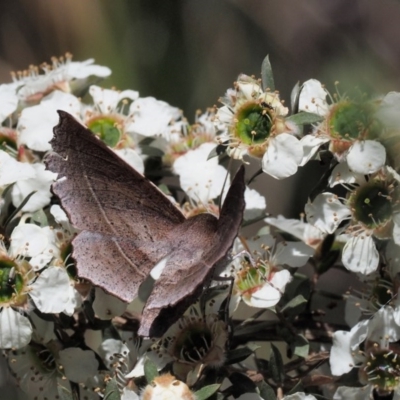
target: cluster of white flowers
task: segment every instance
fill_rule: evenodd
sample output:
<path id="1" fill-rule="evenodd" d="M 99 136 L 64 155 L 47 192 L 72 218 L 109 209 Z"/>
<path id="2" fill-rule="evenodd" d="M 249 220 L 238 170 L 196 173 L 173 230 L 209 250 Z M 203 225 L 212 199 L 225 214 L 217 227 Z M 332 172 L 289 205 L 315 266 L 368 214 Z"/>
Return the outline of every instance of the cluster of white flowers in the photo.
<path id="1" fill-rule="evenodd" d="M 221 99 L 223 106 L 198 113 L 193 124 L 187 121 L 179 109 L 152 97 L 141 97 L 137 91 L 105 89 L 94 84 L 112 73 L 107 67 L 95 65 L 93 60 L 73 62 L 70 54 L 37 68 L 13 74 L 13 82 L 0 85 L 0 230 L 0 348 L 4 350 L 13 379 L 28 399 L 56 399 L 60 398 L 146 400 L 226 398 L 243 400 L 262 399 L 311 400 L 316 398 L 303 392 L 333 395 L 335 399 L 369 398 L 374 395 L 400 394 L 400 366 L 397 362 L 396 342 L 400 339 L 400 301 L 397 297 L 400 253 L 399 162 L 396 148 L 400 129 L 400 93 L 390 93 L 384 97 L 352 99 L 346 96 L 332 95 L 315 79 L 295 86 L 291 96 L 291 115 L 276 91 L 268 58 L 264 60 L 261 80 L 242 74 Z M 154 179 L 164 189 L 160 176 L 177 176 L 181 192 L 173 189 L 171 199 L 187 218 L 203 212 L 219 215 L 219 205 L 228 192 L 230 175 L 223 154 L 246 163 L 259 162 L 263 172 L 279 180 L 290 176 L 307 163 L 317 161 L 326 153 L 331 154 L 330 163 L 304 209 L 305 213 L 300 220 L 267 216 L 265 196 L 246 186 L 243 226 L 262 221 L 266 222 L 255 237 L 247 238 L 240 231 L 228 265 L 216 266 L 214 283 L 207 283 L 197 303 L 189 307 L 185 314 L 160 338 L 137 337 L 140 298 L 129 305 L 79 277 L 72 256 L 71 241 L 77 233 L 50 188 L 58 176 L 44 167 L 43 158 L 52 150 L 50 141 L 58 121 L 57 109 L 66 111 L 87 127 L 134 169 Z M 350 330 L 328 329 L 321 323 L 311 302 L 319 276 L 336 267 L 348 269 L 365 289 L 345 296 L 345 322 Z M 285 342 L 290 360 L 283 361 L 279 351 L 273 345 L 268 361 L 263 347 L 273 341 Z M 336 377 L 358 368 L 354 385 L 334 387 Z M 315 269 L 311 280 L 297 269 L 307 264 Z M 330 359 L 331 379 L 319 366 Z M 326 352 L 323 336 L 331 338 L 330 356 Z M 303 380 L 306 366 L 315 379 Z M 261 348 L 253 342 L 263 341 Z"/>

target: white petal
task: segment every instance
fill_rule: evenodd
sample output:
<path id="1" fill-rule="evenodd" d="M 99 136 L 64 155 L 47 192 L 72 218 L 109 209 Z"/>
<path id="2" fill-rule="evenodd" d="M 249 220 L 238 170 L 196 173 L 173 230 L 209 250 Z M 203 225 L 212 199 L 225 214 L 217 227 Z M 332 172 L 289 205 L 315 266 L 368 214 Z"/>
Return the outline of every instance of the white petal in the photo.
<path id="1" fill-rule="evenodd" d="M 300 142 L 302 146 L 303 150 L 303 157 L 301 161 L 300 166 L 304 166 L 314 155 L 317 152 L 321 145 L 331 140 L 327 137 L 318 136 L 310 134 L 301 138 Z"/>
<path id="2" fill-rule="evenodd" d="M 129 389 L 125 387 L 122 392 L 121 399 L 122 400 L 140 400 L 139 396 L 132 390 Z"/>
<path id="3" fill-rule="evenodd" d="M 130 107 L 130 112 L 134 117 L 133 122 L 126 128 L 130 132 L 137 133 L 146 136 L 155 136 L 159 135 L 164 136 L 170 123 L 180 118 L 181 114 L 179 109 L 171 106 L 167 103 L 156 99 L 152 97 L 145 98 L 139 98 L 132 103 Z"/>
<path id="4" fill-rule="evenodd" d="M 33 192 L 37 192 L 31 196 L 29 200 L 22 209 L 22 211 L 29 212 L 34 212 L 49 204 L 51 197 L 50 187 L 56 176 L 58 175 L 50 171 L 46 170 L 44 164 L 38 163 L 31 165 L 35 172 L 35 176 L 31 178 L 19 181 L 13 186 L 11 194 L 13 203 L 15 207 L 18 207 L 27 196 Z"/>
<path id="5" fill-rule="evenodd" d="M 284 133 L 270 139 L 267 150 L 262 159 L 262 168 L 264 172 L 278 179 L 282 179 L 290 176 L 296 173 L 299 165 L 303 157 L 303 150 L 302 146 L 297 138 L 289 134 Z"/>
<path id="6" fill-rule="evenodd" d="M 182 188 L 190 198 L 204 205 L 205 205 L 211 200 L 221 195 L 227 172 L 225 168 L 218 164 L 218 159 L 214 158 L 207 160 L 208 155 L 215 146 L 213 143 L 204 143 L 196 149 L 188 152 L 180 157 L 174 162 L 173 167 L 174 172 L 180 176 L 180 183 Z M 229 189 L 225 184 L 224 193 Z"/>
<path id="7" fill-rule="evenodd" d="M 297 393 L 290 395 L 284 396 L 283 400 L 317 400 L 313 395 L 302 393 L 304 392 L 297 392 Z"/>
<path id="8" fill-rule="evenodd" d="M 358 174 L 350 170 L 348 164 L 345 162 L 341 162 L 334 168 L 329 179 L 329 186 L 332 187 L 338 184 L 352 184 L 356 183 L 359 184 L 363 184 L 366 182 L 364 174 Z"/>
<path id="9" fill-rule="evenodd" d="M 110 76 L 111 72 L 110 68 L 94 64 L 94 59 L 90 59 L 80 62 L 75 62 L 69 61 L 62 65 L 60 67 L 67 78 L 70 79 L 74 78 L 77 79 L 84 79 L 90 76 L 96 76 L 104 78 Z"/>
<path id="10" fill-rule="evenodd" d="M 114 354 L 122 354 L 127 355 L 130 351 L 126 344 L 120 340 L 114 339 L 105 339 L 101 344 L 98 350 L 99 355 L 103 358 L 108 368 L 111 368 L 114 361 L 113 358 Z"/>
<path id="11" fill-rule="evenodd" d="M 275 263 L 281 265 L 285 264 L 294 267 L 300 267 L 306 264 L 309 258 L 314 254 L 314 250 L 309 246 L 302 242 L 280 242 L 277 247 L 274 258 Z"/>
<path id="12" fill-rule="evenodd" d="M 11 242 L 10 253 L 14 256 L 21 255 L 29 257 L 33 257 L 43 252 L 46 248 L 48 244 L 48 237 L 47 232 L 40 227 L 34 224 L 22 224 L 15 227 L 11 235 Z"/>
<path id="13" fill-rule="evenodd" d="M 134 150 L 130 148 L 123 148 L 125 149 L 120 149 L 114 150 L 115 153 L 127 163 L 134 168 L 134 169 L 142 174 L 144 174 L 144 164 L 143 160 L 138 153 Z"/>
<path id="14" fill-rule="evenodd" d="M 394 214 L 393 219 L 394 224 L 393 227 L 393 239 L 396 244 L 396 245 L 400 245 L 400 213 L 396 213 L 398 214 Z"/>
<path id="15" fill-rule="evenodd" d="M 244 220 L 249 220 L 254 219 L 264 214 L 266 206 L 266 201 L 265 197 L 258 193 L 255 189 L 251 189 L 246 186 L 245 195 L 244 194 L 246 206 L 244 213 Z"/>
<path id="16" fill-rule="evenodd" d="M 4 307 L 0 313 L 0 349 L 13 348 L 21 348 L 27 345 L 31 341 L 32 327 L 30 321 L 26 317 L 22 315 L 18 312 L 9 307 Z"/>
<path id="17" fill-rule="evenodd" d="M 31 286 L 32 289 L 30 295 L 39 310 L 44 313 L 57 313 L 64 312 L 70 316 L 72 314 L 76 305 L 75 293 L 73 288 L 70 283 L 69 277 L 65 269 L 58 267 L 50 267 L 45 269 Z"/>
<path id="18" fill-rule="evenodd" d="M 279 229 L 289 233 L 293 236 L 305 242 L 309 246 L 313 248 L 317 247 L 324 237 L 324 235 L 321 230 L 308 223 L 295 219 L 287 219 L 280 215 L 276 218 L 270 217 L 263 220 L 271 225 L 276 227 Z"/>
<path id="19" fill-rule="evenodd" d="M 64 369 L 67 378 L 72 381 L 78 383 L 83 383 L 89 378 L 97 374 L 98 362 L 95 357 L 94 352 L 90 350 L 83 350 L 77 347 L 72 347 L 59 351 L 60 362 Z"/>
<path id="20" fill-rule="evenodd" d="M 252 307 L 263 308 L 268 308 L 272 307 L 278 303 L 283 293 L 286 284 L 290 282 L 291 278 L 290 272 L 286 270 L 282 270 L 275 273 L 271 282 L 267 282 L 262 288 L 253 293 L 249 299 L 245 295 L 242 300 L 247 304 Z"/>
<path id="21" fill-rule="evenodd" d="M 317 196 L 312 203 L 307 203 L 305 206 L 305 212 L 307 216 L 307 220 L 313 225 L 326 233 L 333 233 L 344 219 L 350 216 L 350 212 L 348 208 L 340 202 L 340 201 L 333 193 L 322 193 Z"/>
<path id="22" fill-rule="evenodd" d="M 34 313 L 30 313 L 30 318 L 35 329 L 33 332 L 32 337 L 33 340 L 40 343 L 45 344 L 53 340 L 57 340 L 57 337 L 54 332 L 54 322 L 44 320 L 39 317 Z"/>
<path id="23" fill-rule="evenodd" d="M 397 129 L 400 124 L 400 116 L 399 112 L 400 106 L 400 92 L 390 92 L 382 99 L 378 112 L 377 110 L 377 115 L 385 125 L 387 128 Z"/>
<path id="24" fill-rule="evenodd" d="M 364 274 L 368 274 L 376 271 L 379 263 L 379 255 L 372 237 L 360 234 L 359 236 L 353 237 L 349 240 L 348 240 L 343 249 L 342 258 L 343 265 L 350 271 Z"/>
<path id="25" fill-rule="evenodd" d="M 93 309 L 97 316 L 101 319 L 105 320 L 113 318 L 115 316 L 120 316 L 126 309 L 128 304 L 111 295 L 107 293 L 101 289 L 96 287 L 95 292 L 95 299 L 93 303 Z"/>
<path id="26" fill-rule="evenodd" d="M 329 108 L 326 101 L 327 93 L 326 89 L 322 85 L 317 79 L 311 79 L 303 83 L 301 90 L 299 98 L 299 111 L 303 111 L 317 114 L 324 117 L 327 113 Z"/>
<path id="27" fill-rule="evenodd" d="M 373 398 L 372 395 L 373 386 L 371 385 L 361 387 L 348 387 L 344 386 L 338 387 L 335 393 L 334 392 L 333 400 L 367 400 Z"/>
<path id="28" fill-rule="evenodd" d="M 0 187 L 2 187 L 18 181 L 27 179 L 35 177 L 35 171 L 32 165 L 30 164 L 19 162 L 13 158 L 4 151 L 0 149 Z"/>
<path id="29" fill-rule="evenodd" d="M 376 141 L 370 140 L 364 141 L 358 141 L 353 144 L 349 150 L 347 157 L 347 162 L 350 169 L 356 173 L 363 174 L 370 174 L 375 172 L 379 170 L 385 164 L 386 156 L 386 151 L 383 145 Z"/>
<path id="30" fill-rule="evenodd" d="M 364 338 L 367 331 L 367 321 L 363 321 L 355 326 L 350 332 L 346 331 L 338 331 L 334 332 L 333 337 L 333 345 L 331 349 L 330 358 L 330 363 L 332 374 L 338 376 L 348 372 L 355 366 L 355 360 L 352 354 L 352 350 L 357 350 L 353 348 L 355 344 L 353 338 L 357 332 L 363 333 Z"/>
<path id="31" fill-rule="evenodd" d="M 61 92 L 56 90 L 44 98 L 40 104 L 32 107 L 24 108 L 21 113 L 18 124 L 18 129 L 20 132 L 20 138 L 21 144 L 26 144 L 30 149 L 38 151 L 48 151 L 52 149 L 49 143 L 53 135 L 53 128 L 58 122 L 59 118 L 56 111 L 60 109 L 68 112 L 78 118 L 81 106 L 79 100 L 71 94 Z"/>
<path id="32" fill-rule="evenodd" d="M 400 334 L 400 330 L 395 320 L 395 313 L 393 307 L 387 306 L 389 307 L 382 307 L 374 314 L 372 319 L 370 320 L 368 332 L 368 339 L 379 344 L 381 348 L 385 348 L 389 347 L 389 343 L 398 342 Z"/>
<path id="33" fill-rule="evenodd" d="M 69 222 L 69 220 L 65 212 L 59 205 L 56 204 L 51 206 L 50 211 L 54 218 L 57 223 L 64 223 Z"/>
<path id="34" fill-rule="evenodd" d="M 1 103 L 0 112 L 0 124 L 17 109 L 18 103 L 18 97 L 16 93 L 16 84 L 0 84 L 0 105 Z"/>
<path id="35" fill-rule="evenodd" d="M 114 112 L 118 105 L 121 100 L 126 99 L 134 100 L 138 98 L 139 94 L 138 92 L 131 90 L 127 90 L 120 92 L 115 90 L 107 89 L 94 85 L 91 85 L 89 91 L 89 92 L 92 97 L 94 102 L 100 109 L 102 113 L 107 114 Z"/>

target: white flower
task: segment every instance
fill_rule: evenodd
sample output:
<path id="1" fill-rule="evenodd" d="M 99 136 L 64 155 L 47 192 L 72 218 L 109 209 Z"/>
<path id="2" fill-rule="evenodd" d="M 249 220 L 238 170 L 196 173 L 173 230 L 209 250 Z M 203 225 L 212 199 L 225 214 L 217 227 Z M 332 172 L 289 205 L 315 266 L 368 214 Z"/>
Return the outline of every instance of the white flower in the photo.
<path id="1" fill-rule="evenodd" d="M 82 62 L 73 62 L 71 54 L 67 54 L 65 58 L 52 58 L 52 65 L 44 64 L 40 67 L 44 70 L 44 74 L 39 74 L 39 68 L 35 67 L 30 67 L 30 69 L 18 75 L 14 75 L 14 79 L 21 87 L 18 92 L 18 96 L 23 103 L 37 103 L 45 96 L 55 90 L 60 90 L 64 92 L 69 93 L 74 91 L 79 92 L 82 88 L 86 88 L 88 79 L 92 76 L 96 76 L 101 78 L 105 78 L 111 74 L 111 70 L 107 67 L 96 65 L 92 58 Z"/>
<path id="2" fill-rule="evenodd" d="M 43 399 L 54 399 L 61 398 L 63 393 L 71 393 L 71 387 L 70 382 L 81 383 L 75 387 L 79 393 L 79 398 L 83 398 L 89 400 L 98 400 L 98 391 L 105 383 L 98 380 L 98 363 L 92 350 L 83 350 L 79 348 L 68 348 L 64 349 L 60 348 L 60 343 L 56 341 L 51 341 L 47 343 L 37 342 L 27 346 L 20 350 L 9 352 L 8 357 L 9 365 L 19 383 L 20 388 L 32 398 Z"/>
<path id="3" fill-rule="evenodd" d="M 261 216 L 265 213 L 266 205 L 266 201 L 265 197 L 260 194 L 254 189 L 246 187 L 244 195 L 245 199 L 245 204 L 246 204 L 243 218 L 246 220 L 251 220 L 257 218 Z"/>
<path id="4" fill-rule="evenodd" d="M 11 235 L 11 245 L 9 251 L 12 257 L 19 255 L 30 258 L 30 264 L 33 266 L 34 270 L 39 270 L 46 266 L 52 259 L 58 255 L 59 251 L 56 245 L 56 239 L 54 230 L 47 226 L 45 227 L 40 227 L 35 224 L 21 223 L 15 227 Z"/>
<path id="5" fill-rule="evenodd" d="M 89 92 L 93 99 L 94 106 L 98 108 L 101 113 L 106 115 L 108 114 L 112 114 L 119 111 L 118 107 L 123 100 L 127 99 L 132 101 L 137 99 L 139 96 L 139 92 L 131 90 L 118 91 L 109 89 L 105 89 L 95 85 L 89 87 Z"/>
<path id="6" fill-rule="evenodd" d="M 181 112 L 178 108 L 170 106 L 168 103 L 156 99 L 152 97 L 147 97 L 145 98 L 139 98 L 132 102 L 129 113 L 133 118 L 127 129 L 135 133 L 148 137 L 161 137 L 168 142 L 174 137 L 174 125 L 181 117 Z"/>
<path id="7" fill-rule="evenodd" d="M 58 174 L 45 170 L 44 164 L 40 163 L 30 165 L 32 175 L 27 178 L 18 180 L 13 187 L 11 193 L 14 206 L 17 207 L 26 199 L 28 195 L 32 194 L 27 203 L 22 207 L 22 211 L 29 212 L 34 212 L 41 209 L 49 204 L 52 195 L 50 191 L 50 186 L 56 178 Z"/>
<path id="8" fill-rule="evenodd" d="M 108 294 L 100 288 L 96 287 L 95 290 L 95 299 L 93 303 L 93 309 L 97 316 L 101 319 L 110 319 L 116 316 L 122 315 L 125 311 L 128 305 L 126 302 L 124 302 L 112 295 Z"/>
<path id="9" fill-rule="evenodd" d="M 220 125 L 225 124 L 227 131 L 218 137 L 220 143 L 228 142 L 228 154 L 235 159 L 241 159 L 247 154 L 255 157 L 262 158 L 262 168 L 264 172 L 278 179 L 282 179 L 295 173 L 303 157 L 303 148 L 296 136 L 299 128 L 284 118 L 289 110 L 281 103 L 278 92 L 263 91 L 259 84 L 254 78 L 241 74 L 235 84 L 236 92 L 230 89 L 221 101 L 225 105 L 217 111 L 216 121 Z"/>
<path id="10" fill-rule="evenodd" d="M 10 184 L 23 180 L 29 179 L 35 177 L 36 173 L 34 169 L 31 164 L 23 163 L 16 160 L 3 150 L 0 150 L 0 188 Z"/>
<path id="11" fill-rule="evenodd" d="M 10 307 L 4 307 L 0 313 L 0 349 L 17 348 L 21 348 L 27 345 L 31 340 L 32 330 L 32 326 L 28 318 L 23 315 L 17 311 Z"/>
<path id="12" fill-rule="evenodd" d="M 373 140 L 383 132 L 383 126 L 379 118 L 379 110 L 373 102 L 363 102 L 359 103 L 343 98 L 334 104 L 327 105 L 326 98 L 329 94 L 322 85 L 315 78 L 305 82 L 302 87 L 299 98 L 299 111 L 312 112 L 324 117 L 323 121 L 314 127 L 312 134 L 304 136 L 300 141 L 303 147 L 304 155 L 300 165 L 306 164 L 314 155 L 322 144 L 330 142 L 329 148 L 339 161 L 346 161 L 350 169 L 356 173 L 363 174 L 370 174 L 376 172 L 385 164 L 386 152 L 382 144 Z"/>
<path id="13" fill-rule="evenodd" d="M 300 220 L 294 219 L 287 219 L 281 215 L 276 218 L 270 217 L 264 219 L 264 221 L 271 225 L 276 227 L 281 230 L 288 233 L 302 241 L 307 245 L 314 249 L 317 248 L 324 238 L 325 234 L 321 230 L 309 223 Z"/>
<path id="14" fill-rule="evenodd" d="M 398 359 L 397 354 L 390 348 L 390 344 L 398 341 L 400 337 L 400 326 L 396 324 L 395 319 L 396 311 L 391 307 L 386 307 L 381 309 L 369 320 L 362 321 L 352 328 L 350 332 L 342 331 L 335 332 L 333 336 L 333 344 L 330 356 L 330 364 L 333 375 L 339 376 L 351 371 L 354 367 L 358 368 L 360 384 L 368 384 L 370 387 L 383 394 L 393 391 L 400 395 L 400 390 L 397 371 Z M 335 395 L 337 399 L 342 398 Z"/>
<path id="15" fill-rule="evenodd" d="M 12 83 L 8 84 L 1 84 L 0 87 L 0 124 L 8 117 L 16 111 L 18 104 L 17 87 L 17 83 Z"/>
<path id="16" fill-rule="evenodd" d="M 329 111 L 329 107 L 326 101 L 326 98 L 329 94 L 325 88 L 317 79 L 311 79 L 303 83 L 301 90 L 301 94 L 299 98 L 299 111 L 303 111 L 316 114 L 321 116 L 325 116 Z"/>
<path id="17" fill-rule="evenodd" d="M 43 152 L 51 150 L 51 146 L 48 142 L 51 140 L 54 126 L 57 125 L 59 118 L 56 111 L 61 110 L 66 111 L 79 119 L 81 105 L 79 100 L 71 94 L 59 91 L 55 91 L 43 98 L 40 104 L 23 109 L 18 122 L 18 129 L 20 133 L 20 143 L 29 147 L 30 149 Z"/>
<path id="18" fill-rule="evenodd" d="M 274 306 L 278 303 L 284 292 L 286 286 L 292 279 L 291 274 L 282 266 L 287 265 L 294 267 L 298 267 L 304 265 L 312 254 L 313 250 L 301 242 L 281 242 L 276 244 L 274 238 L 270 235 L 265 235 L 253 241 L 248 241 L 247 245 L 252 257 L 257 257 L 253 260 L 240 262 L 238 257 L 234 262 L 235 271 L 234 269 L 235 285 L 233 291 L 232 302 L 237 303 L 240 297 L 250 307 L 269 308 Z M 239 254 L 243 247 L 239 245 L 235 250 Z"/>
<path id="19" fill-rule="evenodd" d="M 225 180 L 227 176 L 227 172 L 224 167 L 218 164 L 218 159 L 214 157 L 209 160 L 207 158 L 210 152 L 215 146 L 215 144 L 209 143 L 205 143 L 196 149 L 189 151 L 180 157 L 176 159 L 173 165 L 173 170 L 180 178 L 180 186 L 191 199 L 205 206 L 211 200 L 216 198 L 221 194 Z M 224 191 L 225 195 L 228 189 L 226 185 Z"/>
<path id="20" fill-rule="evenodd" d="M 362 176 L 355 176 L 351 179 L 346 172 L 342 178 L 338 174 L 333 181 L 340 183 L 346 183 L 345 187 L 350 188 L 349 182 L 357 182 L 357 186 L 348 193 L 347 199 L 340 199 L 335 195 L 328 192 L 320 194 L 305 206 L 305 211 L 309 222 L 325 233 L 334 233 L 343 221 L 348 219 L 349 223 L 344 232 L 349 236 L 343 249 L 342 262 L 347 269 L 364 274 L 369 274 L 377 269 L 379 261 L 379 255 L 375 245 L 374 238 L 387 239 L 392 237 L 395 243 L 400 243 L 400 217 L 397 202 L 400 197 L 398 176 L 389 166 L 368 177 L 368 181 Z"/>

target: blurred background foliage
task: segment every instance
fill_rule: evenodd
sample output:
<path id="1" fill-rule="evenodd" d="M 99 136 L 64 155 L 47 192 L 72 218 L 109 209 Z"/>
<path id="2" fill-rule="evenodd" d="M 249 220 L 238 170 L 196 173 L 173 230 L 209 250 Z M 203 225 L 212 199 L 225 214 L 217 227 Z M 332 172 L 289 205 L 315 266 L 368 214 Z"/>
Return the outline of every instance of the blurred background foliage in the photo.
<path id="1" fill-rule="evenodd" d="M 114 73 L 102 84 L 106 87 L 138 90 L 142 96 L 153 96 L 181 108 L 189 120 L 193 121 L 195 110 L 214 105 L 241 72 L 258 75 L 263 58 L 269 54 L 273 66 L 276 86 L 288 104 L 291 88 L 299 81 L 315 78 L 323 82 L 334 93 L 334 82 L 339 80 L 341 92 L 358 88 L 373 95 L 383 94 L 392 90 L 400 92 L 400 2 L 393 0 L 324 0 L 174 0 L 1 0 L 0 5 L 0 82 L 10 82 L 10 72 L 25 69 L 31 64 L 38 64 L 69 52 L 73 53 L 75 62 L 94 58 L 98 64 L 110 67 Z M 267 211 L 275 215 L 281 213 L 288 217 L 297 217 L 303 209 L 308 194 L 317 181 L 319 173 L 315 173 L 315 163 L 309 163 L 298 175 L 279 182 L 263 174 L 257 180 L 259 189 L 267 198 Z M 0 370 L 0 387 L 4 384 L 4 370 Z M 12 397 L 2 390 L 0 399 Z"/>

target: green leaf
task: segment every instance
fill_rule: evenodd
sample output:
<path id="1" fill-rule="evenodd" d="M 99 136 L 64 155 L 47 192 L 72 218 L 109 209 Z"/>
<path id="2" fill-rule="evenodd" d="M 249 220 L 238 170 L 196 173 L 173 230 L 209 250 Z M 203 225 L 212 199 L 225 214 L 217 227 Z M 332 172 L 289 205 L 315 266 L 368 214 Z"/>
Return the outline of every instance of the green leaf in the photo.
<path id="1" fill-rule="evenodd" d="M 295 86 L 293 88 L 290 96 L 291 106 L 291 110 L 292 114 L 296 114 L 298 112 L 298 108 L 300 89 L 300 85 L 298 81 Z"/>
<path id="2" fill-rule="evenodd" d="M 68 389 L 64 386 L 60 385 L 57 389 L 59 397 L 60 400 L 74 400 L 74 397 L 70 389 Z"/>
<path id="3" fill-rule="evenodd" d="M 269 372 L 274 381 L 279 385 L 281 385 L 284 380 L 284 367 L 282 357 L 277 347 L 272 344 L 271 345 L 271 354 L 269 362 Z"/>
<path id="4" fill-rule="evenodd" d="M 256 236 L 260 236 L 269 235 L 271 232 L 270 226 L 268 225 L 266 225 L 263 227 L 258 231 Z"/>
<path id="5" fill-rule="evenodd" d="M 48 220 L 46 215 L 42 208 L 41 210 L 36 211 L 31 217 L 32 221 L 40 225 L 41 227 L 48 226 Z"/>
<path id="6" fill-rule="evenodd" d="M 139 146 L 142 147 L 149 146 L 155 139 L 151 137 L 147 137 L 143 139 L 139 142 Z"/>
<path id="7" fill-rule="evenodd" d="M 287 309 L 295 308 L 303 304 L 303 303 L 307 303 L 307 301 L 302 295 L 298 295 L 287 303 L 282 309 L 282 311 L 289 310 Z"/>
<path id="8" fill-rule="evenodd" d="M 228 352 L 227 357 L 227 364 L 231 364 L 238 363 L 244 360 L 250 356 L 251 355 L 252 355 L 255 349 L 261 347 L 259 346 L 255 347 L 257 348 L 250 348 L 249 346 L 245 346 L 247 347 L 238 348 Z"/>
<path id="9" fill-rule="evenodd" d="M 256 391 L 256 387 L 254 383 L 250 378 L 243 374 L 241 373 L 235 372 L 228 376 L 228 379 L 232 382 L 232 386 L 229 389 L 230 394 L 231 394 L 236 398 L 240 396 L 241 394 L 250 393 L 255 393 Z"/>
<path id="10" fill-rule="evenodd" d="M 152 157 L 161 157 L 165 154 L 164 153 L 161 149 L 154 147 L 148 146 L 144 146 L 142 149 L 142 154 Z"/>
<path id="11" fill-rule="evenodd" d="M 290 121 L 298 125 L 307 125 L 322 121 L 324 119 L 320 115 L 312 113 L 306 112 L 300 112 L 298 113 L 290 116 L 286 118 L 286 121 Z"/>
<path id="12" fill-rule="evenodd" d="M 285 307 L 285 317 L 289 319 L 295 318 L 299 313 L 303 311 L 307 304 L 306 302 L 303 302 L 301 298 L 295 300 L 292 307 L 286 307 L 290 302 L 298 296 L 302 296 L 304 299 L 308 300 L 310 296 L 311 288 L 310 280 L 304 275 L 297 273 L 295 273 L 291 282 L 285 287 L 285 292 L 280 301 L 279 304 L 282 308 Z M 296 306 L 293 305 L 297 302 Z"/>
<path id="13" fill-rule="evenodd" d="M 116 378 L 112 378 L 107 384 L 104 395 L 104 400 L 121 400 L 121 398 L 117 383 L 115 379 Z"/>
<path id="14" fill-rule="evenodd" d="M 229 141 L 226 141 L 218 145 L 212 149 L 207 158 L 207 161 L 215 157 L 217 157 L 226 152 L 227 146 L 229 143 Z"/>
<path id="15" fill-rule="evenodd" d="M 154 362 L 147 358 L 144 364 L 144 371 L 147 382 L 150 383 L 154 380 L 154 378 L 158 377 L 159 375 L 157 368 L 157 366 Z"/>
<path id="16" fill-rule="evenodd" d="M 196 400 L 205 400 L 209 398 L 211 396 L 218 390 L 221 385 L 222 384 L 212 384 L 202 388 L 194 393 L 195 395 Z"/>
<path id="17" fill-rule="evenodd" d="M 8 227 L 7 226 L 11 221 L 22 209 L 27 203 L 32 196 L 37 192 L 35 191 L 33 191 L 29 194 L 28 194 L 22 202 L 13 212 L 7 219 L 4 224 L 5 227 Z"/>
<path id="18" fill-rule="evenodd" d="M 277 397 L 276 396 L 275 392 L 271 386 L 269 385 L 264 381 L 262 381 L 258 386 L 260 392 L 260 396 L 265 400 L 276 400 Z"/>
<path id="19" fill-rule="evenodd" d="M 269 58 L 268 54 L 264 59 L 261 66 L 261 72 L 262 86 L 263 90 L 270 89 L 268 90 L 273 91 L 275 90 L 275 86 L 274 81 L 272 69 Z"/>
<path id="20" fill-rule="evenodd" d="M 294 342 L 291 343 L 291 348 L 293 349 L 293 353 L 298 356 L 304 358 L 308 357 L 309 351 L 309 343 L 307 340 L 304 336 L 299 334 L 300 335 L 296 335 Z"/>
<path id="21" fill-rule="evenodd" d="M 296 384 L 287 394 L 288 395 L 294 394 L 298 392 L 304 392 L 304 387 L 300 378 L 299 380 Z"/>

